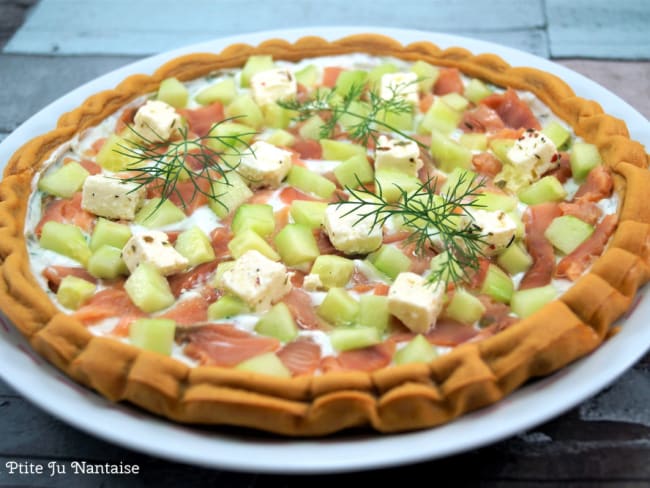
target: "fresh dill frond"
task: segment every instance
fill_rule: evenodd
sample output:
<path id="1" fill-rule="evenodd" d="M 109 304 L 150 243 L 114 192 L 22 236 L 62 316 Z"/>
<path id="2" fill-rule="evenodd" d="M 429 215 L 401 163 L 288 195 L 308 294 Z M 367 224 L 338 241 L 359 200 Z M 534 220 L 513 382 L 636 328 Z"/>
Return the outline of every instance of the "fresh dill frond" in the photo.
<path id="1" fill-rule="evenodd" d="M 414 244 L 416 254 L 422 255 L 429 248 L 444 256 L 438 260 L 438 266 L 433 268 L 427 278 L 428 283 L 445 282 L 459 283 L 469 280 L 473 272 L 477 271 L 479 266 L 479 258 L 484 257 L 485 236 L 473 221 L 471 210 L 484 207 L 475 201 L 486 181 L 476 175 L 470 177 L 467 173 L 462 173 L 458 180 L 442 194 L 436 194 L 435 189 L 438 182 L 435 177 L 423 183 L 413 191 L 407 191 L 397 185 L 401 197 L 395 202 L 386 201 L 382 187 L 378 183 L 374 191 L 360 182 L 357 188 L 346 187 L 351 199 L 333 204 L 349 207 L 346 216 L 353 213 L 359 216 L 357 223 L 370 218 L 372 228 L 383 227 L 389 218 L 401 219 L 402 224 L 410 233 L 406 241 Z"/>
<path id="2" fill-rule="evenodd" d="M 281 100 L 276 102 L 281 108 L 297 112 L 296 120 L 303 121 L 317 115 L 323 115 L 325 119 L 319 135 L 323 139 L 332 137 L 335 133 L 336 128 L 345 118 L 347 128 L 350 138 L 366 145 L 370 139 L 376 141 L 381 132 L 391 132 L 416 143 L 421 147 L 426 148 L 426 146 L 403 130 L 395 127 L 386 121 L 389 115 L 398 115 L 414 113 L 415 107 L 400 94 L 404 84 L 391 87 L 392 96 L 388 98 L 382 98 L 373 90 L 366 90 L 364 84 L 351 84 L 349 89 L 342 95 L 334 90 L 317 89 L 310 98 L 303 101 L 296 99 Z M 420 82 L 416 79 L 413 83 Z"/>
<path id="3" fill-rule="evenodd" d="M 248 140 L 257 132 L 253 131 L 222 135 L 216 135 L 221 124 L 231 121 L 235 118 L 228 118 L 213 125 L 207 135 L 188 138 L 188 128 L 179 128 L 180 140 L 164 141 L 152 130 L 156 139 L 145 137 L 129 124 L 128 128 L 135 136 L 134 140 L 129 140 L 127 144 L 121 144 L 116 152 L 130 161 L 125 169 L 128 173 L 123 180 L 137 185 L 133 192 L 142 187 L 148 187 L 160 194 L 160 200 L 154 211 L 167 200 L 175 194 L 184 209 L 200 194 L 218 203 L 221 193 L 215 193 L 217 180 L 220 184 L 230 185 L 227 174 L 238 166 L 237 159 L 251 149 Z M 192 191 L 190 195 L 180 191 L 179 185 L 182 181 L 192 183 Z"/>

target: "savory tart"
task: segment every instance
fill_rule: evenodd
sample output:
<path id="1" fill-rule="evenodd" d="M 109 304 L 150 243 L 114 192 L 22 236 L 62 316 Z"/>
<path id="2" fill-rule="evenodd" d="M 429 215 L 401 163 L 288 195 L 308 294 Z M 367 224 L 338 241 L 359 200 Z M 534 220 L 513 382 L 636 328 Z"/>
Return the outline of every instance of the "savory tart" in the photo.
<path id="1" fill-rule="evenodd" d="M 385 36 L 361 35 L 330 42 L 317 38 L 232 46 L 220 53 L 184 56 L 167 63 L 151 76 L 132 76 L 113 90 L 97 94 L 60 119 L 56 129 L 26 144 L 11 159 L 0 187 L 0 240 L 3 310 L 42 355 L 75 379 L 113 400 L 124 400 L 180 422 L 239 425 L 290 435 L 322 435 L 359 425 L 387 432 L 430 427 L 499 400 L 532 377 L 548 374 L 594 350 L 612 331 L 611 325 L 629 308 L 639 286 L 647 281 L 650 210 L 642 193 L 649 182 L 644 146 L 630 140 L 624 123 L 604 114 L 596 103 L 580 99 L 555 76 L 529 68 L 512 68 L 494 55 L 474 56 L 459 47 L 443 50 L 424 42 L 403 46 Z"/>

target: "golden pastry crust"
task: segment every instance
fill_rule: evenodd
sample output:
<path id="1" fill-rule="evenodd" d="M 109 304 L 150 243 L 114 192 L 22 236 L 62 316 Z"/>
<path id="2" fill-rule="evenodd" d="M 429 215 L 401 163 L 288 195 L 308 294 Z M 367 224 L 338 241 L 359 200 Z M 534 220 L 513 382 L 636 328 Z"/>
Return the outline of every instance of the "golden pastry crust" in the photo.
<path id="1" fill-rule="evenodd" d="M 650 279 L 650 203 L 645 194 L 650 185 L 649 159 L 642 145 L 631 140 L 624 122 L 605 114 L 597 103 L 581 99 L 559 78 L 536 69 L 511 67 L 495 54 L 474 55 L 462 48 L 441 49 L 426 41 L 404 46 L 388 37 L 365 33 L 330 42 L 311 36 L 292 43 L 275 39 L 255 47 L 243 44 L 232 45 L 218 54 L 191 54 L 168 62 L 150 76 L 136 75 L 128 78 L 115 88 L 92 96 L 78 108 L 60 117 L 56 129 L 25 144 L 9 161 L 0 189 L 0 299 L 4 311 L 37 351 L 76 380 L 114 401 L 126 401 L 179 422 L 244 426 L 291 436 L 317 436 L 356 426 L 368 426 L 385 433 L 431 427 L 497 401 L 534 377 L 549 374 L 594 350 L 606 338 L 611 325 L 629 308 L 639 287 Z M 622 200 L 618 227 L 605 253 L 568 292 L 538 312 L 502 332 L 480 342 L 465 344 L 429 363 L 388 367 L 373 373 L 347 372 L 283 379 L 218 367 L 190 367 L 176 360 L 91 334 L 81 323 L 59 311 L 31 275 L 23 229 L 31 181 L 51 152 L 79 131 L 96 124 L 139 95 L 156 90 L 161 80 L 173 76 L 185 81 L 221 68 L 241 67 L 251 54 L 270 54 L 276 59 L 295 61 L 302 58 L 359 52 L 456 67 L 465 73 L 499 85 L 531 91 L 587 141 L 597 145 L 607 165 L 613 170 Z"/>

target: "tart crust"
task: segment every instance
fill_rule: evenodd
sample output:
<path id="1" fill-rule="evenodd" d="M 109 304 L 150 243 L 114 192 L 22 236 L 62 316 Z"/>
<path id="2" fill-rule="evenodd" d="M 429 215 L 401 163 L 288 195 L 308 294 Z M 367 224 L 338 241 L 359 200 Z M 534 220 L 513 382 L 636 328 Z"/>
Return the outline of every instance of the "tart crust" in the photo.
<path id="1" fill-rule="evenodd" d="M 404 45 L 390 38 L 373 34 L 361 34 L 330 42 L 317 37 L 306 37 L 292 43 L 274 38 L 255 47 L 237 43 L 216 54 L 192 54 L 169 61 L 150 76 L 134 74 L 115 88 L 92 96 L 78 108 L 60 117 L 56 129 L 25 144 L 10 158 L 0 188 L 0 300 L 4 312 L 40 354 L 77 381 L 114 401 L 127 401 L 156 414 L 181 422 L 243 426 L 291 436 L 320 436 L 352 427 L 369 426 L 384 433 L 426 428 L 444 423 L 468 412 L 498 401 L 530 379 L 549 374 L 594 350 L 610 335 L 612 325 L 631 307 L 638 288 L 650 279 L 650 201 L 646 194 L 650 185 L 649 158 L 641 144 L 631 140 L 624 122 L 605 114 L 596 102 L 580 99 L 560 78 L 536 69 L 510 66 L 495 54 L 474 55 L 462 48 L 441 49 L 427 41 Z M 533 315 L 482 342 L 464 344 L 427 364 L 396 365 L 371 373 L 339 372 L 285 379 L 217 367 L 189 367 L 179 361 L 90 333 L 80 322 L 58 310 L 31 274 L 23 229 L 32 180 L 52 151 L 79 131 L 91 127 L 139 95 L 156 90 L 162 79 L 173 76 L 186 81 L 216 70 L 242 66 L 250 55 L 269 54 L 276 59 L 295 61 L 303 58 L 360 52 L 459 68 L 462 72 L 502 86 L 531 91 L 586 141 L 596 144 L 615 177 L 616 189 L 621 197 L 619 225 L 606 251 L 569 291 Z"/>

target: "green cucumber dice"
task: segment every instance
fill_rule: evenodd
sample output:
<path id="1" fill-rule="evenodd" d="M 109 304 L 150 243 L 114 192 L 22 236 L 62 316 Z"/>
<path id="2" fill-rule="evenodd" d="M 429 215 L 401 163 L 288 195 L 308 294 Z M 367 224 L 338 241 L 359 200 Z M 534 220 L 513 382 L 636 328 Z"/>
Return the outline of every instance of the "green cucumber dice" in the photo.
<path id="1" fill-rule="evenodd" d="M 228 248 L 235 259 L 239 258 L 249 250 L 256 250 L 271 260 L 278 261 L 280 257 L 277 252 L 273 249 L 269 243 L 252 230 L 243 230 L 228 243 Z"/>
<path id="2" fill-rule="evenodd" d="M 510 304 L 512 312 L 522 318 L 528 317 L 548 303 L 554 300 L 558 295 L 558 291 L 551 285 L 540 287 L 517 291 L 513 293 Z"/>
<path id="3" fill-rule="evenodd" d="M 323 223 L 324 218 L 328 203 L 324 202 L 301 200 L 295 200 L 291 203 L 290 210 L 290 214 L 294 221 L 299 224 L 305 225 L 313 229 L 319 228 Z"/>
<path id="4" fill-rule="evenodd" d="M 237 95 L 237 90 L 234 78 L 226 78 L 202 90 L 195 96 L 195 100 L 202 105 L 208 105 L 218 101 L 225 105 L 229 104 Z"/>
<path id="5" fill-rule="evenodd" d="M 180 233 L 177 238 L 175 245 L 175 249 L 188 260 L 189 266 L 193 267 L 203 263 L 209 262 L 215 259 L 215 253 L 211 242 L 207 235 L 197 226 L 191 228 Z"/>
<path id="6" fill-rule="evenodd" d="M 569 254 L 573 251 L 591 236 L 594 231 L 593 226 L 574 216 L 569 215 L 566 215 L 555 218 L 547 228 L 544 235 L 555 248 L 565 254 Z"/>
<path id="7" fill-rule="evenodd" d="M 354 271 L 354 262 L 346 258 L 334 255 L 320 255 L 315 260 L 311 270 L 311 274 L 318 275 L 322 283 L 325 288 L 342 288 L 348 283 Z"/>
<path id="8" fill-rule="evenodd" d="M 189 96 L 187 88 L 176 78 L 167 78 L 161 82 L 157 96 L 157 99 L 166 103 L 176 108 L 182 108 L 186 107 Z"/>
<path id="9" fill-rule="evenodd" d="M 109 171 L 116 172 L 123 171 L 136 162 L 134 158 L 129 156 L 129 149 L 133 149 L 133 144 L 123 137 L 116 134 L 111 134 L 102 146 L 96 156 L 95 160 L 101 167 Z"/>
<path id="10" fill-rule="evenodd" d="M 542 178 L 529 186 L 529 187 L 522 189 L 518 194 L 519 199 L 524 203 L 530 205 L 534 205 L 546 202 L 561 201 L 565 199 L 567 195 L 567 193 L 561 182 L 554 176 L 550 175 Z"/>
<path id="11" fill-rule="evenodd" d="M 319 79 L 319 70 L 317 66 L 313 64 L 310 64 L 299 70 L 294 73 L 297 83 L 298 83 L 308 88 L 311 88 L 315 86 Z"/>
<path id="12" fill-rule="evenodd" d="M 592 144 L 580 142 L 577 142 L 573 144 L 570 155 L 570 162 L 573 178 L 579 182 L 583 181 L 591 170 L 602 163 L 602 158 L 596 146 Z"/>
<path id="13" fill-rule="evenodd" d="M 286 367 L 275 353 L 269 352 L 254 357 L 246 360 L 236 366 L 235 369 L 239 370 L 285 378 L 291 378 L 291 371 Z"/>
<path id="14" fill-rule="evenodd" d="M 126 225 L 111 221 L 103 218 L 99 218 L 93 229 L 89 245 L 90 249 L 94 251 L 105 245 L 107 245 L 122 249 L 132 234 L 130 228 Z"/>
<path id="15" fill-rule="evenodd" d="M 411 69 L 418 77 L 418 83 L 419 91 L 423 93 L 429 93 L 432 91 L 433 87 L 439 76 L 439 68 L 420 60 L 418 60 L 412 64 Z"/>
<path id="16" fill-rule="evenodd" d="M 340 164 L 335 168 L 334 173 L 341 186 L 344 187 L 357 188 L 361 182 L 361 184 L 372 182 L 374 178 L 374 171 L 367 159 L 365 155 L 358 155 L 350 158 Z"/>
<path id="17" fill-rule="evenodd" d="M 554 144 L 558 149 L 570 141 L 571 136 L 571 132 L 562 125 L 555 121 L 549 123 L 542 129 L 542 133 L 546 135 Z"/>
<path id="18" fill-rule="evenodd" d="M 306 193 L 315 195 L 324 199 L 329 199 L 336 189 L 336 185 L 331 181 L 319 174 L 297 165 L 293 165 L 289 171 L 286 181 L 288 184 Z"/>
<path id="19" fill-rule="evenodd" d="M 176 327 L 176 321 L 169 319 L 158 318 L 152 319 L 143 319 L 136 320 L 130 324 L 129 335 L 132 344 L 146 350 L 157 352 L 166 355 L 171 355 L 173 347 Z"/>
<path id="20" fill-rule="evenodd" d="M 267 143 L 280 147 L 290 147 L 294 145 L 296 141 L 296 137 L 288 131 L 281 129 L 276 129 L 266 140 Z"/>
<path id="21" fill-rule="evenodd" d="M 178 222 L 186 218 L 183 211 L 175 205 L 169 200 L 165 200 L 161 202 L 161 198 L 155 198 L 146 202 L 136 214 L 134 222 L 149 228 L 156 228 Z"/>
<path id="22" fill-rule="evenodd" d="M 368 255 L 367 259 L 373 264 L 375 268 L 390 278 L 395 279 L 399 273 L 406 271 L 410 268 L 411 262 L 409 258 L 396 247 L 391 245 L 382 245 L 378 250 Z"/>
<path id="23" fill-rule="evenodd" d="M 264 115 L 260 107 L 258 106 L 250 95 L 245 94 L 235 97 L 225 109 L 225 113 L 226 117 L 238 117 L 238 122 L 254 128 L 260 128 L 264 123 Z"/>
<path id="24" fill-rule="evenodd" d="M 423 363 L 429 363 L 438 356 L 437 351 L 435 347 L 429 343 L 423 335 L 419 334 L 414 338 L 405 346 L 395 353 L 394 360 L 395 364 Z"/>
<path id="25" fill-rule="evenodd" d="M 533 260 L 529 253 L 525 250 L 521 244 L 517 243 L 513 243 L 498 255 L 497 261 L 498 265 L 512 275 L 527 271 L 533 263 Z"/>
<path id="26" fill-rule="evenodd" d="M 363 348 L 375 345 L 381 342 L 381 335 L 376 327 L 359 327 L 349 328 L 345 327 L 334 330 L 330 334 L 331 345 L 338 351 L 344 351 Z"/>
<path id="27" fill-rule="evenodd" d="M 245 88 L 250 86 L 250 80 L 253 75 L 260 72 L 276 68 L 271 55 L 255 55 L 249 57 L 242 70 L 240 79 L 241 87 Z"/>
<path id="28" fill-rule="evenodd" d="M 72 161 L 62 166 L 56 170 L 48 173 L 39 180 L 38 185 L 38 189 L 46 193 L 63 198 L 70 198 L 75 193 L 81 189 L 85 180 L 89 176 L 89 172 L 76 161 Z"/>
<path id="29" fill-rule="evenodd" d="M 364 156 L 367 155 L 367 149 L 363 146 L 347 142 L 327 139 L 322 139 L 320 142 L 322 150 L 322 156 L 324 160 L 344 161 L 356 155 L 360 155 Z"/>
<path id="30" fill-rule="evenodd" d="M 347 291 L 342 288 L 330 288 L 321 304 L 317 309 L 317 313 L 327 321 L 336 326 L 341 326 L 350 325 L 354 323 L 357 317 L 359 310 L 359 302 L 352 297 Z"/>
<path id="31" fill-rule="evenodd" d="M 390 322 L 390 315 L 388 305 L 388 298 L 385 296 L 369 295 L 363 295 L 359 297 L 359 310 L 356 323 L 361 326 L 372 327 L 377 328 L 381 334 L 386 331 Z"/>
<path id="32" fill-rule="evenodd" d="M 467 291 L 461 288 L 457 288 L 446 308 L 446 315 L 453 319 L 466 324 L 473 324 L 479 320 L 485 312 L 485 307 L 479 299 Z"/>
<path id="33" fill-rule="evenodd" d="M 420 180 L 414 177 L 399 171 L 387 170 L 375 171 L 375 180 L 377 187 L 377 191 L 381 190 L 384 199 L 390 203 L 397 202 L 402 196 L 402 191 L 409 193 L 418 189 L 423 184 Z"/>
<path id="34" fill-rule="evenodd" d="M 320 116 L 314 115 L 305 121 L 301 126 L 298 131 L 300 136 L 304 139 L 308 139 L 319 140 L 321 137 L 321 131 L 323 126 L 325 122 Z"/>
<path id="35" fill-rule="evenodd" d="M 86 266 L 91 253 L 85 238 L 81 230 L 77 226 L 70 224 L 65 224 L 53 221 L 49 221 L 43 226 L 41 236 L 39 242 L 42 248 L 51 250 L 75 260 Z"/>
<path id="36" fill-rule="evenodd" d="M 490 264 L 487 273 L 485 280 L 481 288 L 481 292 L 490 296 L 496 301 L 504 303 L 509 303 L 514 290 L 514 284 L 510 276 L 503 271 L 496 265 Z"/>
<path id="37" fill-rule="evenodd" d="M 474 103 L 479 103 L 483 99 L 492 94 L 492 90 L 484 83 L 480 80 L 476 78 L 472 78 L 466 86 L 464 92 L 465 97 Z"/>
<path id="38" fill-rule="evenodd" d="M 288 307 L 285 303 L 280 302 L 272 307 L 255 325 L 255 331 L 259 334 L 276 338 L 282 342 L 289 342 L 296 338 L 298 334 L 298 328 Z"/>
<path id="39" fill-rule="evenodd" d="M 209 320 L 217 320 L 231 317 L 249 312 L 250 309 L 246 303 L 236 296 L 230 295 L 224 295 L 215 302 L 209 305 L 207 312 Z"/>
<path id="40" fill-rule="evenodd" d="M 240 205 L 253 196 L 252 192 L 240 176 L 234 172 L 229 172 L 226 177 L 215 181 L 212 185 L 212 191 L 216 198 L 209 200 L 208 204 L 211 210 L 220 218 L 224 218 L 240 206 Z"/>
<path id="41" fill-rule="evenodd" d="M 57 292 L 57 299 L 64 307 L 75 310 L 79 308 L 84 303 L 93 296 L 96 290 L 96 286 L 95 284 L 81 278 L 70 275 L 63 278 L 60 283 Z"/>
<path id="42" fill-rule="evenodd" d="M 313 262 L 320 254 L 320 252 L 315 238 L 310 227 L 300 224 L 288 224 L 274 237 L 275 244 L 283 262 L 289 266 L 298 266 Z"/>
<path id="43" fill-rule="evenodd" d="M 421 120 L 418 130 L 419 134 L 426 134 L 430 132 L 434 129 L 444 135 L 447 135 L 456 129 L 462 118 L 462 112 L 453 108 L 441 98 L 437 98 Z"/>
<path id="44" fill-rule="evenodd" d="M 244 230 L 252 230 L 262 237 L 266 237 L 272 234 L 275 228 L 275 220 L 273 206 L 266 204 L 242 204 L 236 211 L 232 223 L 232 230 L 234 234 L 238 234 Z"/>
<path id="45" fill-rule="evenodd" d="M 431 148 L 431 155 L 438 163 L 441 170 L 446 172 L 450 172 L 456 168 L 469 169 L 472 167 L 472 160 L 473 154 L 470 150 L 449 138 L 443 133 L 435 129 L 432 131 Z"/>
<path id="46" fill-rule="evenodd" d="M 103 245 L 95 250 L 88 260 L 87 267 L 89 273 L 97 278 L 106 279 L 114 279 L 121 275 L 128 275 L 128 269 L 122 257 L 122 253 L 121 248 L 117 248 L 109 245 Z"/>
<path id="47" fill-rule="evenodd" d="M 143 311 L 149 313 L 157 312 L 172 305 L 176 301 L 172 293 L 167 279 L 163 276 L 151 265 L 147 263 L 141 263 L 133 272 L 125 282 L 124 288 L 128 295 L 135 305 Z"/>

